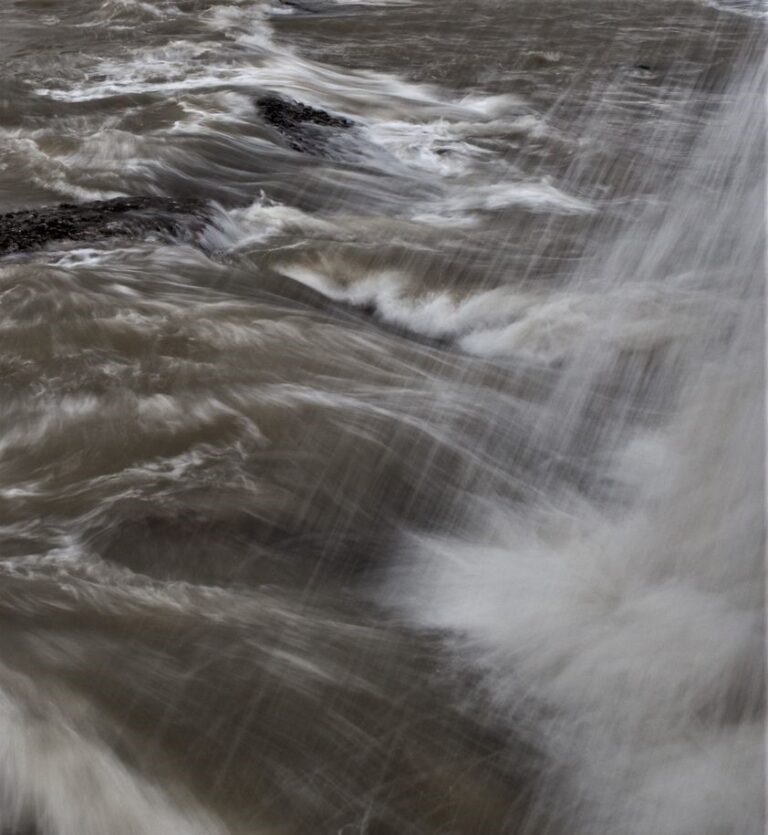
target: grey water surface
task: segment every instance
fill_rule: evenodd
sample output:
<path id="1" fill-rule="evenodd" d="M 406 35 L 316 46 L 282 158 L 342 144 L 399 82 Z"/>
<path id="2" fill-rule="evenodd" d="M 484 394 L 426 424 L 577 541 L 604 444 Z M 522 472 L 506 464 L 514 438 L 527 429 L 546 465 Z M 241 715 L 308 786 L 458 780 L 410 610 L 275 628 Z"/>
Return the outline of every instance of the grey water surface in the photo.
<path id="1" fill-rule="evenodd" d="M 17 835 L 757 835 L 764 831 L 764 538 L 765 14 L 761 3 L 672 0 L 2 0 L 0 15 L 0 834 Z"/>

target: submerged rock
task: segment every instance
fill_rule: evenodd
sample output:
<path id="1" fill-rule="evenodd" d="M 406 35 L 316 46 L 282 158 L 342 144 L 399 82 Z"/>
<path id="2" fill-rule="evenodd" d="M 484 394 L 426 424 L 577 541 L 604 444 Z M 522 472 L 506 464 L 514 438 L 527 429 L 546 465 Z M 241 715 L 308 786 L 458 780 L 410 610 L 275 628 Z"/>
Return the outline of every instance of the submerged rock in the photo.
<path id="1" fill-rule="evenodd" d="M 327 129 L 348 130 L 356 124 L 351 120 L 276 94 L 269 94 L 257 99 L 257 106 L 265 120 L 282 134 L 291 148 L 301 152 L 328 155 L 328 143 L 335 133 Z"/>
<path id="2" fill-rule="evenodd" d="M 18 252 L 33 249 L 54 241 L 90 241 L 113 236 L 140 237 L 152 234 L 170 238 L 184 237 L 200 229 L 206 215 L 205 205 L 196 201 L 180 201 L 159 197 L 122 197 L 114 199 L 76 204 L 66 203 L 51 207 L 20 210 L 0 215 L 0 254 Z"/>

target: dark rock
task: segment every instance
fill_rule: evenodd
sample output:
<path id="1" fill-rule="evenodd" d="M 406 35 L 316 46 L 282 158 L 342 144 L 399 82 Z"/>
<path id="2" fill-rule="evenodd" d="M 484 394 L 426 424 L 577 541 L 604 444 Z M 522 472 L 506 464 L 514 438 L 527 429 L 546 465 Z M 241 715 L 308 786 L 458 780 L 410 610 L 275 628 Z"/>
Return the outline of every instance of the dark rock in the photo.
<path id="1" fill-rule="evenodd" d="M 206 218 L 206 210 L 203 204 L 195 201 L 180 201 L 159 197 L 122 197 L 116 199 L 22 210 L 0 215 L 0 254 L 18 252 L 36 248 L 54 241 L 89 241 L 115 236 L 136 238 L 151 234 L 171 239 L 190 235 L 201 228 Z"/>
<path id="2" fill-rule="evenodd" d="M 337 129 L 346 130 L 353 127 L 355 123 L 348 119 L 276 94 L 270 94 L 257 99 L 257 106 L 265 120 L 284 136 L 289 146 L 298 151 L 326 155 L 328 140 L 334 134 L 327 129 Z"/>
<path id="3" fill-rule="evenodd" d="M 353 122 L 345 117 L 335 116 L 323 110 L 312 107 L 291 99 L 284 98 L 273 93 L 259 99 L 257 103 L 265 118 L 276 127 L 289 130 L 295 128 L 299 125 L 308 123 L 334 127 L 347 128 L 352 126 Z"/>
<path id="4" fill-rule="evenodd" d="M 300 2 L 296 2 L 296 0 L 281 0 L 281 5 L 294 9 L 298 12 L 304 14 L 317 14 L 319 10 Z"/>

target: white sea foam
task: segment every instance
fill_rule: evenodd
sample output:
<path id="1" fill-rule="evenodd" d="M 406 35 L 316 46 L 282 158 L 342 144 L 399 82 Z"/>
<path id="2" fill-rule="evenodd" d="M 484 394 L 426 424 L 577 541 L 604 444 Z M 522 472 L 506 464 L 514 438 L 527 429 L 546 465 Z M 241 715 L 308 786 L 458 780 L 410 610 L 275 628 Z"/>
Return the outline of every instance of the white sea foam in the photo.
<path id="1" fill-rule="evenodd" d="M 631 514 L 618 520 L 581 501 L 537 512 L 526 506 L 521 516 L 506 512 L 488 520 L 481 541 L 415 538 L 410 546 L 414 559 L 394 581 L 390 599 L 420 625 L 457 632 L 463 652 L 486 672 L 488 691 L 499 705 L 518 710 L 546 706 L 558 717 L 538 729 L 545 747 L 567 770 L 573 795 L 591 798 L 587 830 L 686 835 L 728 832 L 758 833 L 762 816 L 762 718 L 760 714 L 762 639 L 761 460 L 748 441 L 760 436 L 761 397 L 753 365 L 727 377 L 702 380 L 674 426 L 636 441 L 615 463 L 614 475 L 643 486 Z"/>
<path id="2" fill-rule="evenodd" d="M 100 144 L 100 140 L 95 139 L 92 145 L 90 154 L 69 153 L 59 154 L 44 148 L 43 137 L 30 132 L 12 131 L 0 131 L 5 145 L 5 149 L 11 164 L 28 172 L 29 180 L 39 187 L 82 200 L 105 199 L 119 196 L 122 192 L 76 182 L 82 164 L 93 163 L 98 168 L 99 164 L 94 157 L 89 160 L 88 156 L 95 156 L 94 152 Z M 105 168 L 111 168 L 113 173 L 119 169 L 120 165 L 111 165 L 108 156 L 103 156 L 102 161 L 102 175 Z M 106 147 L 101 145 L 102 150 Z"/>
<path id="3" fill-rule="evenodd" d="M 397 270 L 372 271 L 363 276 L 356 274 L 345 276 L 332 266 L 327 270 L 296 265 L 281 267 L 281 273 L 335 300 L 358 306 L 374 306 L 377 313 L 384 321 L 406 327 L 422 335 L 436 337 L 455 336 L 483 324 L 489 326 L 517 315 L 534 301 L 532 295 L 518 294 L 501 289 L 488 291 L 461 299 L 445 291 L 414 294 L 405 273 Z"/>
<path id="4" fill-rule="evenodd" d="M 263 195 L 248 207 L 222 212 L 217 216 L 215 226 L 205 231 L 203 241 L 212 248 L 234 251 L 267 241 L 274 236 L 290 231 L 299 231 L 308 236 L 339 236 L 343 234 L 338 225 L 329 220 L 274 201 Z"/>
<path id="5" fill-rule="evenodd" d="M 580 491 L 548 473 L 527 485 L 528 500 L 515 505 L 489 497 L 478 498 L 476 528 L 452 537 L 410 536 L 385 598 L 413 624 L 444 631 L 464 663 L 482 672 L 485 693 L 516 727 L 526 728 L 553 763 L 551 790 L 560 794 L 572 832 L 638 835 L 758 835 L 764 830 L 765 545 L 764 238 L 764 122 L 752 105 L 765 80 L 765 64 L 750 73 L 702 138 L 684 186 L 676 189 L 664 214 L 634 228 L 606 253 L 602 293 L 585 293 L 575 307 L 567 293 L 526 311 L 519 322 L 463 337 L 465 347 L 492 351 L 534 347 L 554 324 L 570 321 L 575 332 L 553 342 L 570 343 L 565 373 L 545 408 L 527 417 L 526 444 L 540 444 L 555 462 L 587 467 L 589 486 Z M 651 381 L 666 395 L 666 407 L 647 401 L 643 424 L 625 418 L 631 402 L 620 392 L 604 398 L 604 416 L 585 405 L 608 372 L 621 366 L 622 340 L 629 331 L 631 346 L 651 357 L 655 342 L 669 346 L 671 362 L 651 373 L 644 364 L 634 377 L 624 372 L 621 383 L 634 393 Z M 611 423 L 611 440 L 603 446 L 602 421 Z M 583 275 L 570 289 L 589 290 Z M 718 195 L 718 201 L 702 200 L 702 193 Z"/>
<path id="6" fill-rule="evenodd" d="M 459 294 L 445 291 L 418 292 L 405 271 L 391 270 L 370 271 L 364 274 L 352 270 L 345 272 L 336 264 L 318 265 L 287 265 L 280 268 L 282 273 L 334 300 L 356 306 L 373 307 L 383 321 L 404 327 L 423 336 L 454 339 L 462 350 L 481 356 L 495 357 L 514 356 L 549 362 L 569 357 L 576 348 L 583 350 L 585 339 L 591 345 L 606 344 L 618 350 L 649 350 L 696 331 L 697 316 L 706 302 L 696 296 L 665 292 L 657 286 L 644 284 L 627 284 L 607 292 L 602 285 L 565 287 L 554 293 L 519 290 L 510 286 Z"/>
<path id="7" fill-rule="evenodd" d="M 183 797 L 183 809 L 159 788 L 122 763 L 95 734 L 90 737 L 78 727 L 86 717 L 85 708 L 70 697 L 70 706 L 75 715 L 69 716 L 55 702 L 42 699 L 38 686 L 19 674 L 2 667 L 2 679 L 27 696 L 30 703 L 0 690 L 0 826 L 13 830 L 33 821 L 44 832 L 59 835 L 157 835 L 224 835 L 226 828 L 187 797 Z"/>
<path id="8" fill-rule="evenodd" d="M 768 9 L 765 4 L 764 0 L 700 0 L 698 1 L 724 12 L 740 15 L 757 19 L 765 19 L 768 15 Z"/>

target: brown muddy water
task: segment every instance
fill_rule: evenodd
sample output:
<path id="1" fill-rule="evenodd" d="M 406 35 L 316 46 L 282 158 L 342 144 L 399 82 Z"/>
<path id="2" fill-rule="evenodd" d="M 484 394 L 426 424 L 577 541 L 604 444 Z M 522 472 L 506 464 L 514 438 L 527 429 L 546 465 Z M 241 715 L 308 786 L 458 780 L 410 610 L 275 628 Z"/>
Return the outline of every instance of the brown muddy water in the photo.
<path id="1" fill-rule="evenodd" d="M 760 3 L 674 0 L 368 0 L 2 0 L 0 24 L 0 834 L 9 835 L 755 835 L 764 831 L 764 532 L 765 17 Z"/>

